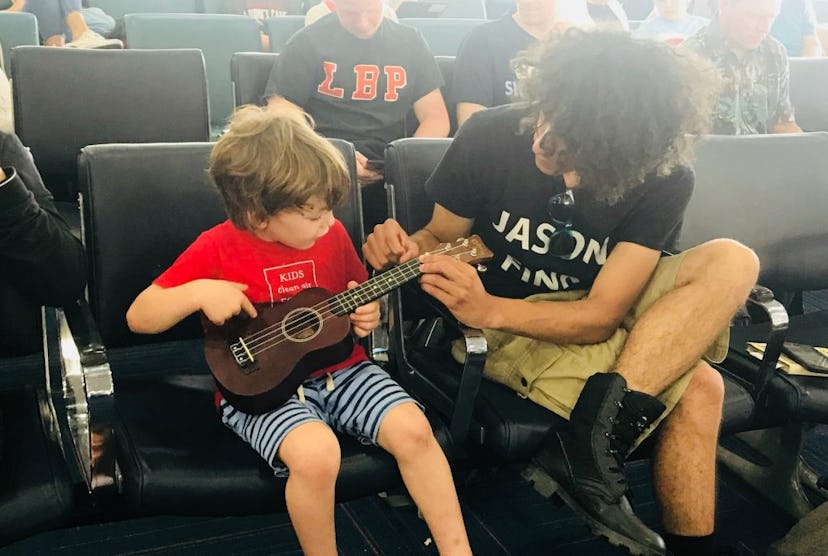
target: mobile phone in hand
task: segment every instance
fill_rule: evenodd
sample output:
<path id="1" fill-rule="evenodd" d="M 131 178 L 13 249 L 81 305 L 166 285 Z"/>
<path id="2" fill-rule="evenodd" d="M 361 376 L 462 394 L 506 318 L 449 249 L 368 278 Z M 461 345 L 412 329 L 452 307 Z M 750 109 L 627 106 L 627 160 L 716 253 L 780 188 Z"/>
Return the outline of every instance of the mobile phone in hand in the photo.
<path id="1" fill-rule="evenodd" d="M 783 342 L 782 351 L 792 359 L 808 370 L 817 373 L 828 374 L 828 358 L 819 351 L 813 346 L 799 343 L 789 342 Z"/>

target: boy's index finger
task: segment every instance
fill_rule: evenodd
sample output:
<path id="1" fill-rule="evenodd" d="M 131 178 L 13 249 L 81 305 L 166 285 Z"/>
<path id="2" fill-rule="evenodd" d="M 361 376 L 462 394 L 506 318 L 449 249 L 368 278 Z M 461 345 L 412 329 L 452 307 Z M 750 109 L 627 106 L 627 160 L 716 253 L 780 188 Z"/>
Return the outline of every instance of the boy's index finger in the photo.
<path id="1" fill-rule="evenodd" d="M 245 297 L 242 301 L 242 309 L 252 318 L 257 318 L 257 312 L 255 307 L 249 299 L 245 295 Z"/>

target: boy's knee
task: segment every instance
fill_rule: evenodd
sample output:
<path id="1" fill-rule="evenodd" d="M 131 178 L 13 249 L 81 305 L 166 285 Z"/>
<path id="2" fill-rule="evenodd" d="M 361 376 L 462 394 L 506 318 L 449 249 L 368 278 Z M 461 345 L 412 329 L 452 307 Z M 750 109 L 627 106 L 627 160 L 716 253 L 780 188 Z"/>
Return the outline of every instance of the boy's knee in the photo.
<path id="1" fill-rule="evenodd" d="M 397 457 L 407 457 L 422 453 L 436 442 L 430 423 L 421 410 L 412 403 L 410 407 L 398 406 L 399 410 L 395 415 L 393 410 L 387 415 L 392 419 L 385 423 L 387 425 L 384 435 L 385 442 L 388 451 Z"/>
<path id="2" fill-rule="evenodd" d="M 340 469 L 341 454 L 339 442 L 334 433 L 328 429 L 313 430 L 309 435 L 307 429 L 301 437 L 287 438 L 280 451 L 280 455 L 292 476 L 316 482 L 326 482 L 335 481 Z"/>
<path id="3" fill-rule="evenodd" d="M 335 448 L 326 449 L 322 448 L 306 453 L 306 456 L 292 463 L 289 467 L 290 475 L 296 477 L 317 483 L 324 483 L 335 482 L 339 472 L 341 459 L 338 443 Z"/>

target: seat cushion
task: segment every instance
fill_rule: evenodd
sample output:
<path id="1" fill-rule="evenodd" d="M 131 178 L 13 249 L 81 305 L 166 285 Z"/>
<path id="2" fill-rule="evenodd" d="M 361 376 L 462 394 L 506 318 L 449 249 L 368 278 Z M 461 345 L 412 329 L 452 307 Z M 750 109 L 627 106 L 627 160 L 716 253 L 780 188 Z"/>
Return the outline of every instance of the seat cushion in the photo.
<path id="1" fill-rule="evenodd" d="M 828 422 L 828 377 L 818 377 L 791 375 L 778 371 L 768 386 L 768 404 L 773 411 L 767 411 L 762 413 L 782 415 L 788 419 L 806 422 Z M 758 360 L 747 354 L 746 345 L 747 341 L 766 342 L 769 328 L 767 323 L 741 327 L 731 327 L 731 352 L 724 366 L 729 371 L 746 380 L 751 380 L 755 375 L 758 365 Z M 819 346 L 828 346 L 828 310 L 791 317 L 790 325 L 786 340 Z"/>
<path id="2" fill-rule="evenodd" d="M 14 392 L 5 392 L 0 395 L 0 409 L 4 417 L 4 440 L 0 460 L 0 546 L 34 533 L 60 525 L 71 513 L 74 503 L 73 491 L 59 445 L 50 435 L 50 428 L 43 425 L 37 395 L 31 389 Z"/>
<path id="3" fill-rule="evenodd" d="M 474 418 L 484 429 L 483 443 L 501 460 L 510 462 L 527 460 L 536 452 L 544 438 L 551 429 L 562 426 L 567 422 L 550 411 L 529 400 L 520 398 L 514 391 L 500 384 L 484 379 L 481 384 L 475 405 Z M 442 390 L 452 396 L 456 395 L 460 374 L 460 366 L 451 357 L 446 350 L 437 348 L 417 348 L 410 353 L 410 363 Z"/>
<path id="4" fill-rule="evenodd" d="M 483 378 L 475 406 L 474 418 L 484 429 L 483 443 L 500 459 L 508 462 L 523 461 L 532 457 L 550 431 L 563 427 L 566 422 L 563 418 L 527 399 L 520 398 L 512 389 Z M 411 351 L 410 360 L 412 365 L 428 377 L 433 383 L 452 396 L 456 395 L 460 373 L 460 367 L 443 348 L 418 348 Z M 753 399 L 745 387 L 732 378 L 725 376 L 725 398 L 723 414 L 722 435 L 749 429 L 753 423 L 754 407 Z"/>
<path id="5" fill-rule="evenodd" d="M 277 479 L 270 468 L 254 450 L 223 425 L 214 404 L 212 377 L 207 374 L 199 342 L 177 342 L 165 358 L 163 348 L 148 352 L 143 348 L 127 348 L 110 353 L 110 362 L 116 375 L 117 430 L 123 477 L 123 490 L 131 506 L 143 515 L 159 513 L 213 515 L 249 514 L 285 510 L 284 479 Z M 367 495 L 402 484 L 395 460 L 380 448 L 363 446 L 351 437 L 339 436 L 342 453 L 340 478 L 337 484 L 337 500 L 345 500 Z M 448 436 L 444 425 L 432 419 L 435 434 L 445 449 Z M 145 373 L 138 373 L 142 365 Z"/>

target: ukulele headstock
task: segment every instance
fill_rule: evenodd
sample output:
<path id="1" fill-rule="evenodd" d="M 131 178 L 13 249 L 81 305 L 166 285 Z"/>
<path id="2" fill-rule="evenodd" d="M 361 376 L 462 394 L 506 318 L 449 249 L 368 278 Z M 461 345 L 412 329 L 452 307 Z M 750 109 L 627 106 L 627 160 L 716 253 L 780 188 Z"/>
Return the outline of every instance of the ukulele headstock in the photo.
<path id="1" fill-rule="evenodd" d="M 490 260 L 494 255 L 485 245 L 478 235 L 473 235 L 466 238 L 460 238 L 453 242 L 440 244 L 437 248 L 430 252 L 430 254 L 443 254 L 473 265 Z"/>

